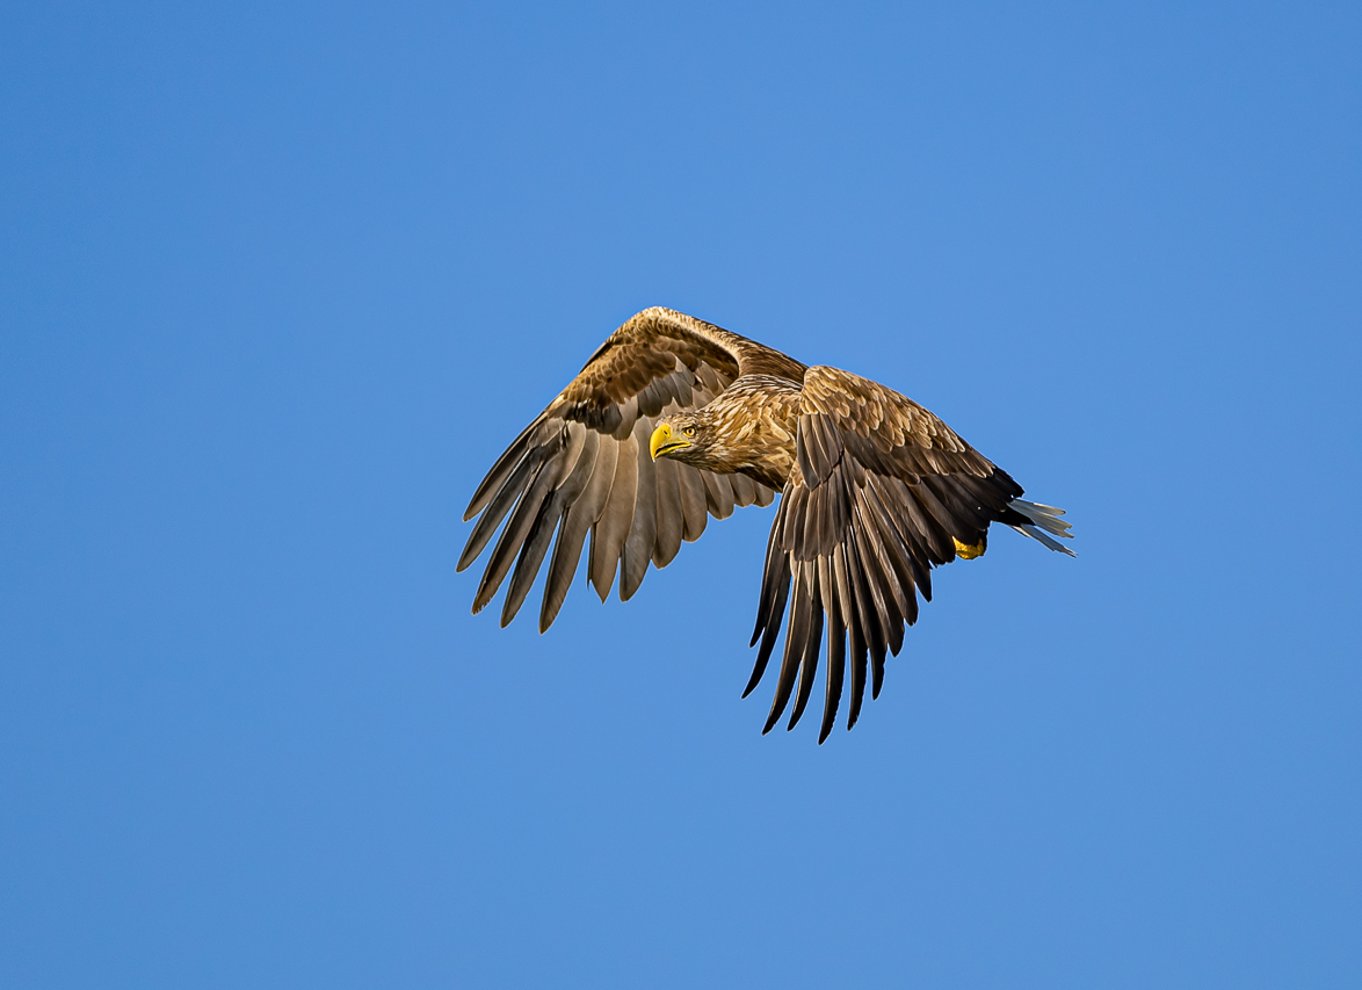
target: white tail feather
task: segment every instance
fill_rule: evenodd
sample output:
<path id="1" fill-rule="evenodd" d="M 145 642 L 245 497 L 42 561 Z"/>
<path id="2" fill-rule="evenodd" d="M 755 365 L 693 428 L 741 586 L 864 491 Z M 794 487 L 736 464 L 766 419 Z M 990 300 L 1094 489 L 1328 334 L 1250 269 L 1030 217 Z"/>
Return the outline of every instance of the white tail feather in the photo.
<path id="1" fill-rule="evenodd" d="M 1012 528 L 1023 535 L 1036 540 L 1052 550 L 1072 556 L 1077 556 L 1072 550 L 1056 541 L 1052 536 L 1068 539 L 1072 538 L 1071 525 L 1058 517 L 1065 515 L 1065 510 L 1052 506 L 1032 502 L 1022 499 L 1014 499 L 1009 502 L 1009 507 L 1028 518 L 1032 522 L 1024 524 L 1012 525 Z"/>

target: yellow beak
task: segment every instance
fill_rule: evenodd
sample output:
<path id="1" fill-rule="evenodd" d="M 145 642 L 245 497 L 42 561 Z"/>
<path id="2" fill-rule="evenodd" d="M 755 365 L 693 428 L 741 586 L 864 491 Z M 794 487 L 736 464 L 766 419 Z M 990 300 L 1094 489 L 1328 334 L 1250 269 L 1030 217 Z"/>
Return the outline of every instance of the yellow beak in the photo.
<path id="1" fill-rule="evenodd" d="M 664 423 L 656 428 L 650 437 L 650 454 L 653 460 L 672 451 L 692 445 L 690 441 L 675 435 L 668 424 Z"/>

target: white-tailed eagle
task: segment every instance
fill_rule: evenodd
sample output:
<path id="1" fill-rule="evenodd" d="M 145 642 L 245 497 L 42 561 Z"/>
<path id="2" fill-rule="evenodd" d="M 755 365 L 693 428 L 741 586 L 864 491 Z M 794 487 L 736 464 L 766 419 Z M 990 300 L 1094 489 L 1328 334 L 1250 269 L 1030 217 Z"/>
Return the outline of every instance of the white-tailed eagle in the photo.
<path id="1" fill-rule="evenodd" d="M 464 519 L 478 518 L 457 566 L 469 567 L 502 527 L 474 599 L 473 612 L 484 609 L 510 574 L 501 620 L 504 626 L 518 613 L 547 555 L 549 562 L 538 624 L 545 631 L 558 615 L 589 535 L 587 576 L 604 601 L 618 573 L 621 601 L 635 594 L 650 564 L 660 568 L 705 530 L 708 516 L 725 519 L 736 506 L 769 505 L 778 491 L 782 496 L 768 542 L 752 645 L 760 644 L 745 696 L 760 682 L 789 612 L 773 703 L 763 731 L 770 731 L 795 696 L 788 727 L 795 726 L 809 702 L 826 637 L 822 743 L 833 727 L 845 683 L 849 690 L 848 729 L 858 720 L 868 679 L 874 698 L 882 687 L 886 654 L 897 655 L 918 613 L 917 595 L 931 600 L 931 568 L 984 553 L 990 524 L 1002 523 L 1050 548 L 1072 555 L 1057 539 L 1071 536 L 1062 510 L 1021 499 L 1023 488 L 922 406 L 879 383 L 835 368 L 805 365 L 766 346 L 679 312 L 655 306 L 632 317 L 610 336 L 566 389 L 511 443 L 475 491 Z"/>

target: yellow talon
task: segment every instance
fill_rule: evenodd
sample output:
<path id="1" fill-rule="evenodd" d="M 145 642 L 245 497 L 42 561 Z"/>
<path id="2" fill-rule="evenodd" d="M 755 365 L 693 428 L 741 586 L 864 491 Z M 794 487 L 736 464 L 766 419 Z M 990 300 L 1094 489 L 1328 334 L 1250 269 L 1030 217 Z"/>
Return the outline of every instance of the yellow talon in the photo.
<path id="1" fill-rule="evenodd" d="M 954 543 L 958 557 L 967 560 L 976 558 L 980 556 L 985 552 L 986 544 L 986 540 L 982 540 L 976 544 L 970 545 L 953 538 Z"/>

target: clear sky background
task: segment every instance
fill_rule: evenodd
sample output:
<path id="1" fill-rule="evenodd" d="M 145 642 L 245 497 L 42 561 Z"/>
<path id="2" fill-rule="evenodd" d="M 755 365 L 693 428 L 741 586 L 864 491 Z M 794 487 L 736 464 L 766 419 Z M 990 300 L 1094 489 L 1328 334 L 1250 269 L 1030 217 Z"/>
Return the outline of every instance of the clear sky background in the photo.
<path id="1" fill-rule="evenodd" d="M 1054 987 L 1362 987 L 1362 638 L 1358 630 L 1359 360 L 1362 348 L 1362 17 L 1356 4 L 498 5 L 10 5 L 0 37 L 0 986 L 13 987 L 1035 986 Z M 1069 507 L 1081 556 L 1071 561 L 1000 530 L 983 560 L 952 565 L 857 729 L 816 746 L 816 721 L 761 737 L 770 684 L 740 702 L 769 509 L 719 522 L 628 603 L 599 604 L 582 580 L 549 635 L 468 613 L 478 574 L 455 574 L 467 498 L 493 459 L 622 319 L 654 303 L 686 310 L 801 357 L 869 374 L 930 406 L 1041 500 Z"/>

